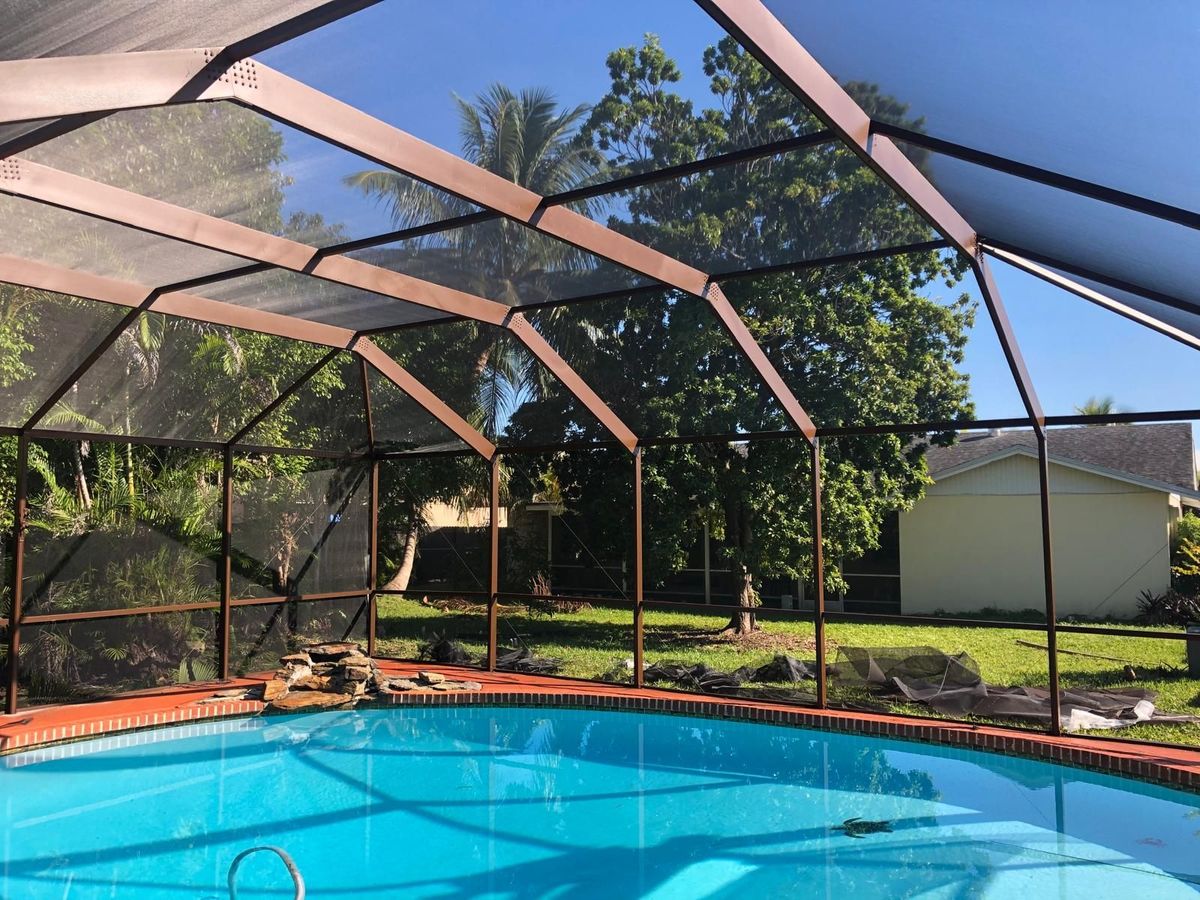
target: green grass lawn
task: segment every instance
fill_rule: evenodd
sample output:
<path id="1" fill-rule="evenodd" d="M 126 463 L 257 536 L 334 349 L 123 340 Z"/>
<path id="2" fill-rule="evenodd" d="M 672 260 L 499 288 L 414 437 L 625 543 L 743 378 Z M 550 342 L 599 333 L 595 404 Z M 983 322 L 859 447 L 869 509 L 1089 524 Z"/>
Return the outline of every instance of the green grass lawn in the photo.
<path id="1" fill-rule="evenodd" d="M 1063 686 L 1099 688 L 1143 687 L 1157 692 L 1161 710 L 1200 715 L 1200 679 L 1186 677 L 1186 645 L 1181 641 L 1101 635 L 1059 634 L 1059 649 L 1094 654 L 1086 656 L 1059 653 L 1060 682 Z M 950 653 L 967 652 L 975 659 L 986 682 L 1006 686 L 1045 686 L 1048 682 L 1046 652 L 1017 642 L 1045 644 L 1044 635 L 1034 631 L 958 626 L 918 626 L 832 623 L 827 626 L 828 660 L 834 662 L 838 646 L 885 647 L 930 646 Z M 776 617 L 761 621 L 762 633 L 743 641 L 717 635 L 728 617 L 717 613 L 686 613 L 646 607 L 644 636 L 646 661 L 702 662 L 722 671 L 764 664 L 778 652 L 809 660 L 813 659 L 813 626 L 809 620 Z M 499 621 L 500 643 L 509 646 L 526 645 L 538 655 L 563 659 L 563 675 L 593 679 L 632 660 L 632 611 L 627 608 L 594 607 L 575 613 L 531 615 L 521 606 L 504 606 Z M 379 654 L 414 659 L 421 641 L 436 635 L 461 641 L 471 652 L 482 655 L 486 645 L 486 621 L 482 608 L 446 611 L 401 597 L 379 598 Z M 1127 738 L 1200 746 L 1200 724 L 1138 726 L 1112 733 Z M 930 716 L 928 707 L 893 703 L 895 710 Z M 1136 680 L 1126 676 L 1126 664 L 1133 668 Z M 1092 656 L 1113 657 L 1121 662 L 1098 659 Z M 1147 628 L 1167 632 L 1178 629 Z"/>

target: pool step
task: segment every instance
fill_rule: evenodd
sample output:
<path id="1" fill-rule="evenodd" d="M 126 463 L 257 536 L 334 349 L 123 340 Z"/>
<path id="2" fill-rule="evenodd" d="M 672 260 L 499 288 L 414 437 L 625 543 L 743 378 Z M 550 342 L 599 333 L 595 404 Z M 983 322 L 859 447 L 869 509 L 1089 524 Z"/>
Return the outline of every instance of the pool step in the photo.
<path id="1" fill-rule="evenodd" d="M 247 857 L 257 852 L 264 851 L 273 852 L 281 859 L 292 879 L 295 888 L 294 900 L 305 900 L 306 892 L 304 881 L 302 876 L 290 855 L 284 849 L 271 845 L 263 845 L 244 850 L 236 856 L 230 867 L 227 878 L 228 889 L 230 900 L 237 900 L 236 879 L 237 871 L 242 861 Z"/>

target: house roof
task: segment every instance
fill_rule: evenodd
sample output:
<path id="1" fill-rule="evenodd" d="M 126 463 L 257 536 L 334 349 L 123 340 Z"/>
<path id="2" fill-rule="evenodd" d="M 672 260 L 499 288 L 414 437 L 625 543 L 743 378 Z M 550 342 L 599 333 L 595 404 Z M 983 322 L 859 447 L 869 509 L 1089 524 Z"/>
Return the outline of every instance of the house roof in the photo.
<path id="1" fill-rule="evenodd" d="M 1126 474 L 1172 486 L 1184 491 L 1195 492 L 1197 488 L 1192 430 L 1189 423 L 1097 426 L 1050 429 L 1046 432 L 1049 458 Z M 953 445 L 946 447 L 930 446 L 926 452 L 926 462 L 932 478 L 1011 449 L 1036 449 L 1036 438 L 1031 430 L 970 433 L 964 435 Z"/>

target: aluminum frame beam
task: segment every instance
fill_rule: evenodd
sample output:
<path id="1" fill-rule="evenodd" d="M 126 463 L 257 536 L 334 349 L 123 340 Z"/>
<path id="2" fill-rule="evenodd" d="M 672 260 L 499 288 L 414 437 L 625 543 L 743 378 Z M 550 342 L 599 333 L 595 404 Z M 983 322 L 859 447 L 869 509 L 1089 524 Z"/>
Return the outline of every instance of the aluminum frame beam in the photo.
<path id="1" fill-rule="evenodd" d="M 180 292 L 158 294 L 155 289 L 134 283 L 67 269 L 20 258 L 0 255 L 0 281 L 40 290 L 45 290 L 145 311 L 163 313 L 206 323 L 232 327 L 358 353 L 362 355 L 435 418 L 487 458 L 494 452 L 494 445 L 448 407 L 413 376 L 370 341 L 347 329 L 263 311 L 249 309 Z M 37 422 L 31 421 L 28 426 L 33 429 Z"/>
<path id="2" fill-rule="evenodd" d="M 703 272 L 610 229 L 563 206 L 548 205 L 545 198 L 250 59 L 225 65 L 219 49 L 201 49 L 89 57 L 84 64 L 61 58 L 0 63 L 0 123 L 210 100 L 231 100 L 395 170 L 442 189 L 669 286 L 706 300 L 720 316 L 732 340 L 769 385 L 793 422 L 810 439 L 816 427 L 760 348 L 755 354 L 753 338 L 720 291 L 710 291 L 711 278 Z"/>
<path id="3" fill-rule="evenodd" d="M 759 0 L 696 0 L 699 6 L 736 39 L 837 134 L 879 176 L 969 260 L 1019 392 L 1037 431 L 1044 429 L 1045 417 L 987 263 L 980 253 L 977 233 L 887 136 L 872 132 L 872 119 Z"/>
<path id="4" fill-rule="evenodd" d="M 1021 256 L 1002 249 L 989 246 L 985 243 L 983 247 L 985 252 L 1025 272 L 1103 308 L 1115 313 L 1194 349 L 1200 349 L 1200 338 L 1146 313 L 1122 303 L 1075 281 L 1039 265 Z"/>
<path id="5" fill-rule="evenodd" d="M 340 255 L 325 255 L 317 248 L 22 159 L 10 158 L 0 170 L 0 191 L 164 237 L 252 260 L 312 277 L 508 329 L 616 439 L 632 451 L 638 438 L 530 324 L 522 315 L 504 304 Z M 293 316 L 283 316 L 298 322 L 307 321 Z"/>
<path id="6" fill-rule="evenodd" d="M 872 132 L 944 155 L 1033 182 L 1195 229 L 1200 229 L 1200 213 L 1037 166 L 1032 165 L 921 133 L 890 123 L 874 120 L 871 126 Z"/>

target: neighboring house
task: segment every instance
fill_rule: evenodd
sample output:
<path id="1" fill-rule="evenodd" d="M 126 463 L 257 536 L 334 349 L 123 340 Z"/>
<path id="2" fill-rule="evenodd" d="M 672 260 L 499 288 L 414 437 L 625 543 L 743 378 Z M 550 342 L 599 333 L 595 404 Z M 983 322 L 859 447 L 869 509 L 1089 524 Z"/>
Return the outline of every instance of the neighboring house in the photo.
<path id="1" fill-rule="evenodd" d="M 926 461 L 933 483 L 911 510 L 884 521 L 878 549 L 859 559 L 841 561 L 849 591 L 843 596 L 827 595 L 827 606 L 848 611 L 910 614 L 1012 612 L 1044 609 L 1040 497 L 1037 450 L 1032 431 L 965 432 L 953 446 L 927 448 Z M 1057 610 L 1060 616 L 1127 618 L 1136 614 L 1139 592 L 1163 592 L 1170 586 L 1170 547 L 1173 524 L 1187 507 L 1200 509 L 1191 426 L 1187 423 L 1060 428 L 1048 430 L 1052 536 Z M 502 550 L 519 531 L 521 545 L 544 561 L 555 589 L 561 593 L 618 594 L 630 591 L 626 566 L 596 559 L 580 542 L 580 525 L 556 503 L 526 503 L 502 519 Z M 480 572 L 486 563 L 486 510 L 472 510 L 468 522 L 450 506 L 428 510 L 435 530 L 423 539 L 412 589 L 459 585 L 452 571 L 473 557 Z M 697 602 L 729 603 L 734 597 L 735 579 L 723 565 L 720 544 L 699 534 L 686 568 L 670 577 L 653 595 Z M 779 579 L 760 586 L 763 603 L 772 607 L 811 607 L 811 593 L 800 583 Z"/>
<path id="2" fill-rule="evenodd" d="M 1191 425 L 1185 424 L 1099 426 L 1049 429 L 1047 439 L 1055 594 L 1058 616 L 1125 617 L 1135 615 L 1140 591 L 1163 592 L 1170 586 L 1170 550 L 1173 525 L 1185 507 L 1200 507 Z M 1003 611 L 1044 608 L 1039 477 L 1036 442 L 1030 431 L 966 434 L 954 446 L 929 448 L 925 460 L 934 483 L 911 511 L 898 516 L 898 570 L 900 607 L 904 613 Z"/>

